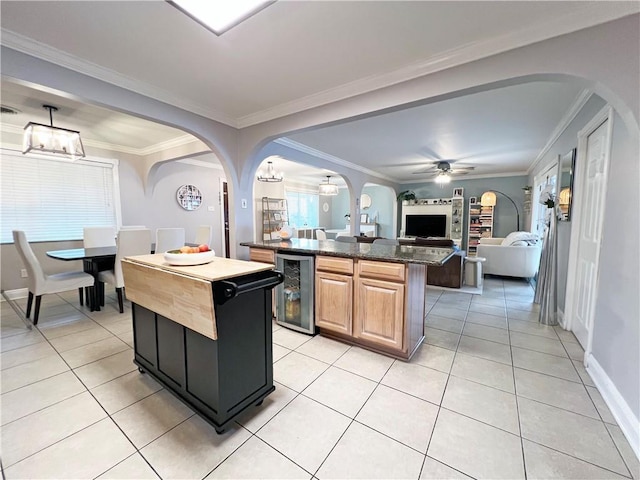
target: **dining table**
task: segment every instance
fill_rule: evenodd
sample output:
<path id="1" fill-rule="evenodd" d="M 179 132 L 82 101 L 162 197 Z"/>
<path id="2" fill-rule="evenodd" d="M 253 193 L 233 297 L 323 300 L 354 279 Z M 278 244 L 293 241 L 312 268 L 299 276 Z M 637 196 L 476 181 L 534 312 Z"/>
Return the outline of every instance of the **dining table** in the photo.
<path id="1" fill-rule="evenodd" d="M 100 311 L 100 307 L 104 305 L 104 284 L 97 279 L 101 271 L 113 269 L 117 251 L 117 246 L 106 246 L 108 247 L 76 248 L 59 250 L 47 251 L 46 255 L 51 258 L 64 261 L 71 261 L 82 260 L 83 264 L 83 270 L 94 277 L 94 285 L 90 290 L 87 300 L 91 311 Z M 155 243 L 150 244 L 150 253 L 155 253 Z M 194 243 L 186 242 L 185 246 L 198 246 Z"/>
<path id="2" fill-rule="evenodd" d="M 91 311 L 100 311 L 100 306 L 104 304 L 104 286 L 99 282 L 98 277 L 100 271 L 113 269 L 117 251 L 117 246 L 109 246 L 107 247 L 78 248 L 48 251 L 45 253 L 48 257 L 64 261 L 73 261 L 82 260 L 83 264 L 83 270 L 94 277 L 94 285 L 90 290 L 87 300 Z"/>

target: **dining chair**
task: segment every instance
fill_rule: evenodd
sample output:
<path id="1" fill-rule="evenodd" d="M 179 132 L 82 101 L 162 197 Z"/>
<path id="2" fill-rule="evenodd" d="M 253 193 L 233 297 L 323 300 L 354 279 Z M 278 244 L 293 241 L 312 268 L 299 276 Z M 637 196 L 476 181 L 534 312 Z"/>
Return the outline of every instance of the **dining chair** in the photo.
<path id="1" fill-rule="evenodd" d="M 133 230 L 146 229 L 147 227 L 143 225 L 124 225 L 120 227 L 120 230 Z"/>
<path id="2" fill-rule="evenodd" d="M 339 235 L 341 236 L 337 236 L 335 240 L 336 242 L 349 243 L 357 243 L 357 239 L 353 236 L 345 236 Z"/>
<path id="3" fill-rule="evenodd" d="M 384 245 L 388 245 L 395 246 L 399 245 L 399 241 L 397 239 L 383 238 L 378 238 L 380 239 L 375 239 L 372 244 Z"/>
<path id="4" fill-rule="evenodd" d="M 83 287 L 91 288 L 94 284 L 94 277 L 91 275 L 82 271 L 77 271 L 67 272 L 49 275 L 45 274 L 37 258 L 28 242 L 24 231 L 14 230 L 13 235 L 14 243 L 28 273 L 28 298 L 26 314 L 26 318 L 30 318 L 34 295 L 36 300 L 33 322 L 34 326 L 38 323 L 41 300 L 42 295 L 58 293 L 78 288 L 80 305 L 83 305 Z"/>
<path id="5" fill-rule="evenodd" d="M 118 236 L 117 243 L 117 251 L 113 270 L 101 271 L 98 275 L 99 282 L 103 284 L 106 283 L 113 285 L 116 290 L 119 308 L 120 313 L 124 313 L 123 302 L 123 289 L 125 286 L 121 261 L 123 258 L 128 256 L 149 254 L 151 249 L 151 232 L 148 228 L 147 229 L 121 230 Z"/>
<path id="6" fill-rule="evenodd" d="M 83 227 L 83 240 L 84 248 L 92 248 L 103 247 L 116 246 L 116 228 L 113 226 L 102 226 L 98 227 Z"/>
<path id="7" fill-rule="evenodd" d="M 159 228 L 156 230 L 155 253 L 163 253 L 169 250 L 178 249 L 185 245 L 185 228 Z"/>
<path id="8" fill-rule="evenodd" d="M 317 240 L 327 240 L 327 236 L 325 231 L 320 229 L 316 229 L 315 231 L 315 235 Z"/>
<path id="9" fill-rule="evenodd" d="M 212 225 L 200 225 L 197 229 L 195 238 L 194 243 L 198 245 L 204 244 L 210 246 L 211 246 L 212 236 Z"/>

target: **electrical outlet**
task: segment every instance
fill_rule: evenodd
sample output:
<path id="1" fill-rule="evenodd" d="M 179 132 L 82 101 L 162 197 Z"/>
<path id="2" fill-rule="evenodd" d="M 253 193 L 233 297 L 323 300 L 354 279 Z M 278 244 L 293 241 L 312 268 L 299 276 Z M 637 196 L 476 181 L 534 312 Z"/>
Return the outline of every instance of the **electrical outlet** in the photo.
<path id="1" fill-rule="evenodd" d="M 214 212 L 215 210 L 214 206 L 208 206 L 207 209 L 210 212 Z"/>
<path id="2" fill-rule="evenodd" d="M 27 278 L 28 276 L 27 270 L 25 269 L 21 269 L 21 277 L 23 278 Z"/>

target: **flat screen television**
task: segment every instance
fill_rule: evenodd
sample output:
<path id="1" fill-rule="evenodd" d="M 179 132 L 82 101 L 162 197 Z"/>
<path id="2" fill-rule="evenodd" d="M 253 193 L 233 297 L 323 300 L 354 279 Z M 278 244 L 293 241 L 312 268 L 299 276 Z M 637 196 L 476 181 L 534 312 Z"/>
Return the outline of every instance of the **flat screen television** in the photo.
<path id="1" fill-rule="evenodd" d="M 433 215 L 406 215 L 405 222 L 405 236 L 428 237 L 446 237 L 446 214 L 435 214 Z"/>

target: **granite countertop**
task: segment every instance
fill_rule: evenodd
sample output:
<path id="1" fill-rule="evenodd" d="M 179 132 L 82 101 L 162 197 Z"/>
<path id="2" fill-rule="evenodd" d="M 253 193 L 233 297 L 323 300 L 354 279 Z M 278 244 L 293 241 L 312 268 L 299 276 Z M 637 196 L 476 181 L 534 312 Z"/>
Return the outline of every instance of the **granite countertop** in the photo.
<path id="1" fill-rule="evenodd" d="M 363 243 L 346 243 L 327 240 L 316 240 L 295 238 L 287 241 L 277 240 L 258 242 L 241 242 L 241 246 L 274 250 L 283 253 L 301 253 L 353 258 L 381 261 L 422 264 L 434 266 L 440 266 L 456 253 L 452 248 L 431 247 L 407 245 L 394 246 Z"/>

